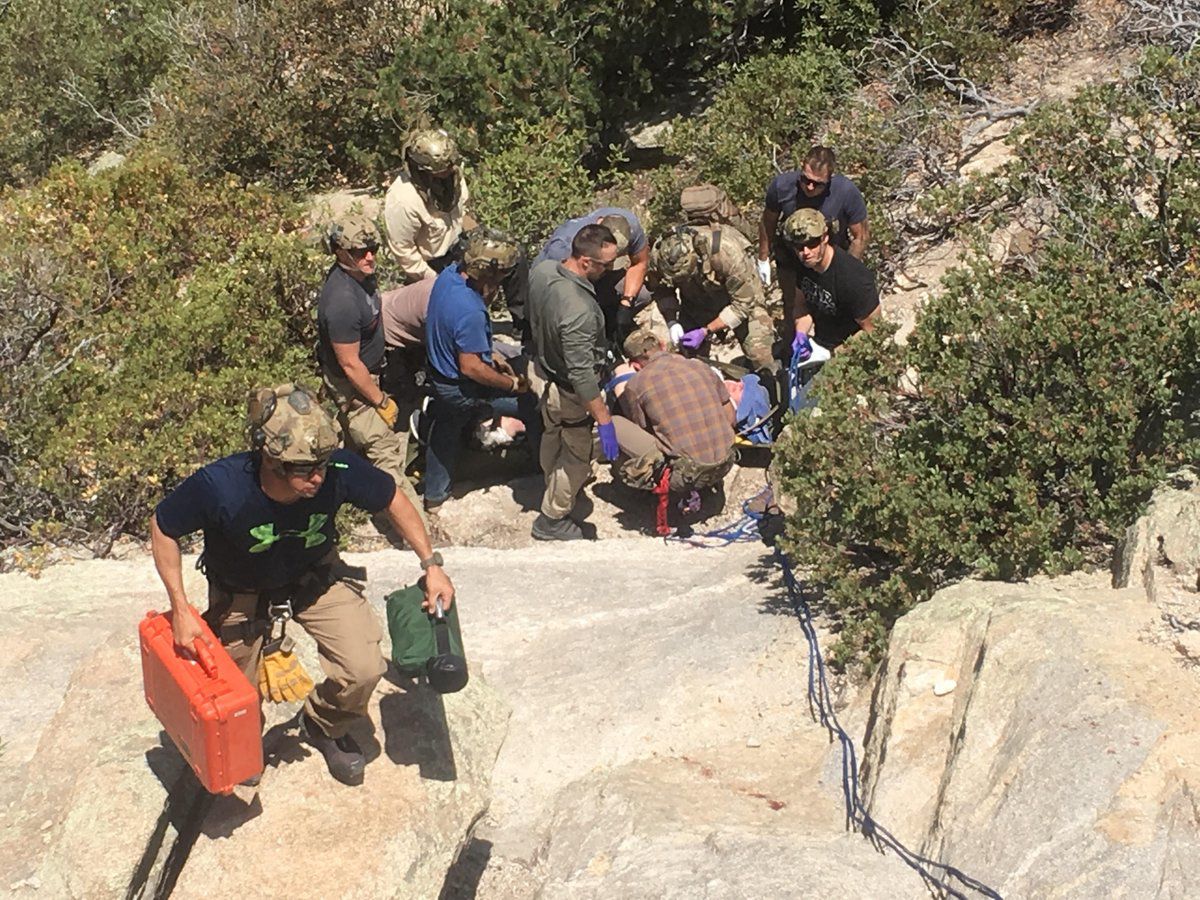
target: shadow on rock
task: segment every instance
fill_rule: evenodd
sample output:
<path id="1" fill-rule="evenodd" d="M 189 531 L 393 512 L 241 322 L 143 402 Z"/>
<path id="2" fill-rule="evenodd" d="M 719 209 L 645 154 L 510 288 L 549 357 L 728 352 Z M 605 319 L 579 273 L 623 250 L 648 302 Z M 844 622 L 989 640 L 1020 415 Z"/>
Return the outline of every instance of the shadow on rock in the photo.
<path id="1" fill-rule="evenodd" d="M 390 670 L 387 679 L 401 689 L 380 697 L 380 719 L 384 734 L 384 751 L 392 762 L 401 766 L 417 764 L 422 779 L 451 782 L 457 780 L 457 770 L 442 696 L 427 686 L 418 684 L 414 679 Z"/>
<path id="2" fill-rule="evenodd" d="M 489 841 L 473 836 L 465 845 L 447 872 L 438 900 L 475 900 L 482 877 L 491 858 L 493 844 Z"/>

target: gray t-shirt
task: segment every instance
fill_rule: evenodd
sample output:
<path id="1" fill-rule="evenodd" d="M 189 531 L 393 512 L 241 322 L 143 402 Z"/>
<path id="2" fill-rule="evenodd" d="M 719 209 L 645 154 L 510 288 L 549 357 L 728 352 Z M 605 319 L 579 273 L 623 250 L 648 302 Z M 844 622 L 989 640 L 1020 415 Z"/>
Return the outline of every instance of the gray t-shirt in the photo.
<path id="1" fill-rule="evenodd" d="M 425 330 L 429 299 L 436 279 L 426 278 L 381 294 L 383 330 L 387 347 L 425 347 Z"/>
<path id="2" fill-rule="evenodd" d="M 318 302 L 319 360 L 325 369 L 335 374 L 343 374 L 333 349 L 333 343 L 358 343 L 360 359 L 369 371 L 376 373 L 381 369 L 385 353 L 384 334 L 381 324 L 381 301 L 373 276 L 360 283 L 335 263 L 328 274 Z"/>
<path id="3" fill-rule="evenodd" d="M 571 254 L 571 246 L 575 237 L 584 226 L 595 223 L 601 218 L 611 215 L 621 215 L 629 222 L 631 235 L 626 255 L 633 256 L 646 247 L 647 241 L 643 227 L 632 211 L 622 208 L 605 207 L 594 210 L 586 215 L 571 219 L 561 225 L 554 231 L 534 263 L 535 265 L 546 259 L 551 259 L 561 262 L 567 260 Z"/>

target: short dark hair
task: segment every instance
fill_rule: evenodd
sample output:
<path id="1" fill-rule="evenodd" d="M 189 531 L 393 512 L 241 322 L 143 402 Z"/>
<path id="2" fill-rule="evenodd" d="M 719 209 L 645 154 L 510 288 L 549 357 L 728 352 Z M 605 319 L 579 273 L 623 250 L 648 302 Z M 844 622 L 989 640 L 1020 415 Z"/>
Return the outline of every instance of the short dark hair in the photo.
<path id="1" fill-rule="evenodd" d="M 811 167 L 812 169 L 832 174 L 835 170 L 836 158 L 834 151 L 828 147 L 814 144 L 803 159 L 803 164 Z"/>
<path id="2" fill-rule="evenodd" d="M 571 254 L 573 258 L 589 257 L 596 258 L 604 245 L 609 244 L 616 246 L 617 242 L 613 233 L 608 227 L 598 224 L 588 224 L 579 230 L 572 241 Z"/>

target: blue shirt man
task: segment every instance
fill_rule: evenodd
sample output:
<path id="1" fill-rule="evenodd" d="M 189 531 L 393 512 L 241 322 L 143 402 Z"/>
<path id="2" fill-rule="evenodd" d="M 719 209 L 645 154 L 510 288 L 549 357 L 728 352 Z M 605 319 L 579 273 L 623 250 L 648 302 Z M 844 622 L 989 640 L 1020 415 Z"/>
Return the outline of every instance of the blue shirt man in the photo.
<path id="1" fill-rule="evenodd" d="M 459 353 L 479 354 L 485 363 L 492 364 L 492 328 L 484 298 L 470 286 L 460 270 L 460 263 L 452 263 L 437 276 L 430 296 L 426 321 L 426 345 L 429 363 L 434 378 L 444 382 L 462 384 L 472 381 L 460 370 Z"/>
<path id="2" fill-rule="evenodd" d="M 468 234 L 461 261 L 447 266 L 437 277 L 430 296 L 426 321 L 426 342 L 432 397 L 426 461 L 424 508 L 432 515 L 451 494 L 451 473 L 461 448 L 463 431 L 467 425 L 491 417 L 519 417 L 528 421 L 535 408 L 528 379 L 517 375 L 508 363 L 492 355 L 492 330 L 487 304 L 522 259 L 516 241 L 502 233 L 480 228 Z M 526 395 L 519 404 L 517 394 Z"/>

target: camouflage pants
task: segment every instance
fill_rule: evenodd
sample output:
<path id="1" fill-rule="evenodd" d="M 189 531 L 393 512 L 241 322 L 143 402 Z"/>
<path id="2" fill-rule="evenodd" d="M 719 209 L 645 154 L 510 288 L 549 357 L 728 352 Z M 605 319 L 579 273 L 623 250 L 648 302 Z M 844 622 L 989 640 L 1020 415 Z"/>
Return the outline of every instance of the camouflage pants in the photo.
<path id="1" fill-rule="evenodd" d="M 743 353 L 749 361 L 752 371 L 760 371 L 777 372 L 780 364 L 774 359 L 772 351 L 775 340 L 775 327 L 770 315 L 764 307 L 756 306 L 749 317 L 733 330 L 733 334 L 738 340 Z M 710 320 L 698 321 L 685 308 L 680 315 L 680 324 L 687 330 L 706 326 Z"/>
<path id="2" fill-rule="evenodd" d="M 714 485 L 723 479 L 738 458 L 733 448 L 725 459 L 717 463 L 700 463 L 686 456 L 668 457 L 655 437 L 649 432 L 622 416 L 613 416 L 613 422 L 622 453 L 615 465 L 617 475 L 622 482 L 635 489 L 654 491 L 664 464 L 671 466 L 670 489 L 677 492 Z"/>

